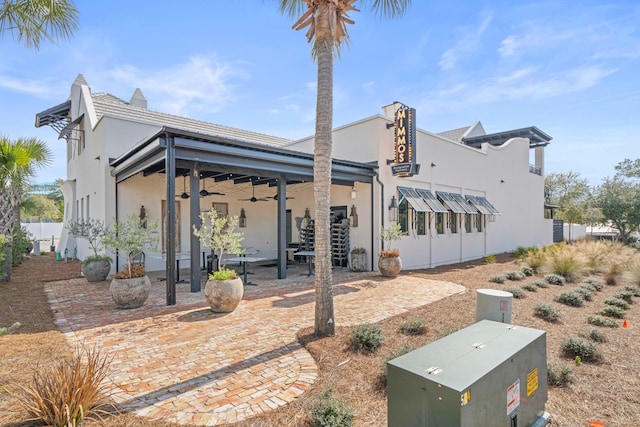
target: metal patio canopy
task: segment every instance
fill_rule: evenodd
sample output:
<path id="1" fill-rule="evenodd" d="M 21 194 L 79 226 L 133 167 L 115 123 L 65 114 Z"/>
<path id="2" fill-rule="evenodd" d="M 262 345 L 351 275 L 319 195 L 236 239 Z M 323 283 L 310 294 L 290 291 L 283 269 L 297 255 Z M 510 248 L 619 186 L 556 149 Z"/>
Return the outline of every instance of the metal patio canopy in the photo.
<path id="1" fill-rule="evenodd" d="M 286 278 L 286 183 L 313 182 L 313 155 L 268 145 L 221 136 L 217 136 L 162 126 L 157 133 L 139 143 L 116 159 L 108 159 L 112 169 L 111 174 L 116 180 L 116 200 L 119 184 L 138 173 L 148 176 L 154 173 L 166 173 L 167 218 L 175 218 L 175 176 L 190 174 L 190 194 L 198 194 L 201 177 L 208 176 L 223 180 L 233 174 L 235 183 L 250 182 L 254 185 L 266 184 L 277 187 L 277 227 L 278 279 Z M 375 165 L 333 159 L 332 164 L 332 184 L 352 186 L 356 182 L 370 183 L 373 201 L 373 179 L 377 174 Z M 166 242 L 166 288 L 167 306 L 176 304 L 175 274 L 176 265 L 175 236 L 175 221 L 167 221 Z M 199 292 L 201 287 L 199 250 L 201 242 L 190 232 L 190 258 L 191 292 Z M 200 197 L 190 197 L 190 229 L 200 226 Z"/>

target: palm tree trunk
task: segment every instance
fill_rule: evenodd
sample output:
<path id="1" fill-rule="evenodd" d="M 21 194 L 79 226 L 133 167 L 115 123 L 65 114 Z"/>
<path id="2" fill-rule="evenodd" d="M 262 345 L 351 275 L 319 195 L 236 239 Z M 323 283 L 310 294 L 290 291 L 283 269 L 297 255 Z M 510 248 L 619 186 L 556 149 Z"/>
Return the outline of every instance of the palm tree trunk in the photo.
<path id="1" fill-rule="evenodd" d="M 316 297 L 315 316 L 315 335 L 333 335 L 335 331 L 335 325 L 332 288 L 333 281 L 331 259 L 330 221 L 331 161 L 332 137 L 333 93 L 333 59 L 334 39 L 330 25 L 330 18 L 329 7 L 323 2 L 318 7 L 318 14 L 316 18 L 316 33 L 318 74 L 314 160 L 315 235 L 315 293 Z"/>
<path id="2" fill-rule="evenodd" d="M 7 282 L 11 279 L 12 255 L 12 246 L 11 242 L 12 230 L 12 223 L 13 213 L 9 194 L 2 188 L 0 188 L 0 234 L 7 235 L 7 245 L 5 249 L 4 260 L 0 269 L 0 281 Z"/>

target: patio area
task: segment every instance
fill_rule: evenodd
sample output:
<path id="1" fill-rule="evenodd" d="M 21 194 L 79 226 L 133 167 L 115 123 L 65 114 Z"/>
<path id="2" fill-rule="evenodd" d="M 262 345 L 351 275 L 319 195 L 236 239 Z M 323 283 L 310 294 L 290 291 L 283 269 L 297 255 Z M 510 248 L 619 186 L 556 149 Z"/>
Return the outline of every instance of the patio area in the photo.
<path id="1" fill-rule="evenodd" d="M 122 410 L 134 412 L 139 415 L 183 424 L 216 425 L 238 421 L 283 406 L 311 388 L 317 376 L 317 368 L 313 359 L 296 340 L 296 331 L 313 324 L 314 308 L 314 276 L 307 276 L 307 264 L 292 264 L 287 273 L 287 279 L 276 280 L 276 267 L 252 265 L 250 280 L 258 286 L 245 286 L 243 300 L 233 313 L 223 315 L 213 313 L 206 304 L 203 292 L 190 293 L 188 283 L 177 283 L 177 305 L 166 306 L 165 284 L 158 274 L 151 274 L 152 292 L 144 306 L 133 310 L 116 310 L 109 294 L 109 282 L 87 283 L 83 278 L 47 283 L 45 289 L 58 327 L 72 345 L 96 346 L 113 358 L 109 378 L 113 389 L 112 396 Z M 334 270 L 334 299 L 336 322 L 341 326 L 375 322 L 464 291 L 464 287 L 453 283 L 406 276 L 383 278 L 376 272 L 354 273 L 337 266 Z"/>

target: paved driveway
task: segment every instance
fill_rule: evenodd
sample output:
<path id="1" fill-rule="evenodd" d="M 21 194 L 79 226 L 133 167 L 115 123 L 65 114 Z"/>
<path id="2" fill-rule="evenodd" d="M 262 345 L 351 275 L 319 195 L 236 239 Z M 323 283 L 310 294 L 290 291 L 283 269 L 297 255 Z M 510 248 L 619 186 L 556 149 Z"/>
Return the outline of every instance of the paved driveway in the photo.
<path id="1" fill-rule="evenodd" d="M 299 396 L 312 386 L 317 376 L 317 365 L 295 338 L 296 331 L 313 324 L 314 308 L 313 277 L 303 276 L 306 265 L 297 265 L 288 270 L 288 279 L 275 280 L 275 268 L 255 267 L 256 275 L 251 278 L 258 286 L 246 286 L 243 301 L 233 313 L 224 315 L 215 314 L 207 307 L 203 293 L 190 293 L 188 284 L 177 284 L 177 306 L 166 306 L 165 283 L 152 279 L 152 293 L 143 308 L 131 310 L 117 310 L 110 298 L 108 282 L 88 283 L 83 279 L 47 283 L 45 288 L 58 326 L 71 344 L 95 345 L 113 358 L 109 379 L 113 386 L 113 397 L 123 410 L 132 411 L 141 416 L 166 420 L 182 424 L 215 425 L 242 420 L 284 405 Z M 391 279 L 383 278 L 376 273 L 352 273 L 337 267 L 334 273 L 334 302 L 337 325 L 348 325 L 376 322 L 465 290 L 461 285 L 406 276 Z"/>

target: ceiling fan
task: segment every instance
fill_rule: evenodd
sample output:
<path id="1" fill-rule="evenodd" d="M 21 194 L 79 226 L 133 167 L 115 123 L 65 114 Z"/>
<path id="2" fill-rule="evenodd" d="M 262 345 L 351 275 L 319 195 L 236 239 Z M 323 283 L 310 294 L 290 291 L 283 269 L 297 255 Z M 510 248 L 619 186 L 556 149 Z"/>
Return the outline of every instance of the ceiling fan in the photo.
<path id="1" fill-rule="evenodd" d="M 186 175 L 183 175 L 183 191 L 180 195 L 179 197 L 182 199 L 189 199 L 190 197 L 189 193 L 186 192 Z"/>
<path id="2" fill-rule="evenodd" d="M 207 190 L 206 189 L 206 178 L 203 178 L 203 188 L 199 193 L 201 197 L 205 197 L 211 195 L 225 195 L 224 193 L 218 192 L 211 192 Z"/>
<path id="3" fill-rule="evenodd" d="M 252 190 L 253 194 L 251 198 L 245 199 L 239 199 L 237 200 L 244 201 L 249 201 L 253 203 L 253 202 L 262 201 L 268 201 L 268 199 L 264 198 L 256 198 L 255 195 L 255 188 L 256 187 L 252 186 Z"/>
<path id="4" fill-rule="evenodd" d="M 278 199 L 278 194 L 273 195 L 275 196 L 270 196 L 266 197 L 277 201 Z M 295 197 L 286 197 L 286 200 L 293 199 L 295 199 Z"/>

